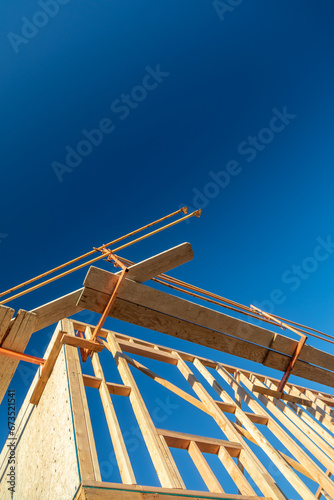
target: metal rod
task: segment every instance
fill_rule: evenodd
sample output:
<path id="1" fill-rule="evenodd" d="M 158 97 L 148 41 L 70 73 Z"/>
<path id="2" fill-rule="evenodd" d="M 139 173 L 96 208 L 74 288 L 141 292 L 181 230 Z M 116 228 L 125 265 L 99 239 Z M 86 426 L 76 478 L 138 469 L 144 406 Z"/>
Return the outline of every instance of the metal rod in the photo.
<path id="1" fill-rule="evenodd" d="M 42 358 L 37 357 L 30 355 L 14 351 L 0 347 L 0 355 L 6 356 L 9 357 L 23 361 L 26 361 L 35 364 L 42 365 L 47 361 Z"/>
<path id="2" fill-rule="evenodd" d="M 126 275 L 128 271 L 128 268 L 124 268 L 121 274 L 118 278 L 117 283 L 109 299 L 107 304 L 97 325 L 95 328 L 91 338 L 91 342 L 94 342 L 99 334 L 109 313 L 111 309 L 114 304 L 120 289 L 125 279 Z M 90 353 L 89 349 L 85 349 L 85 351 L 82 355 L 82 360 L 84 363 L 87 359 Z"/>
<path id="3" fill-rule="evenodd" d="M 107 247 L 120 241 L 135 234 L 167 219 L 181 212 L 187 214 L 187 207 L 182 207 L 182 208 L 168 215 L 146 225 L 114 240 L 90 251 L 57 267 L 52 269 L 33 278 L 21 284 L 11 288 L 1 293 L 0 292 L 0 297 L 8 294 L 33 282 L 61 269 L 95 253 L 103 248 Z"/>
<path id="4" fill-rule="evenodd" d="M 5 304 L 13 300 L 30 292 L 48 284 L 58 279 L 89 265 L 98 261 L 105 258 L 105 252 L 101 255 L 69 270 L 34 286 L 21 292 L 2 301 L 0 304 L 1 305 Z M 188 215 L 177 220 L 156 230 L 149 233 L 141 237 L 131 241 L 124 245 L 111 251 L 114 252 L 127 247 L 150 236 L 158 233 L 193 216 L 198 216 L 201 212 L 197 210 Z M 102 252 L 102 248 L 106 247 L 100 247 Z"/>

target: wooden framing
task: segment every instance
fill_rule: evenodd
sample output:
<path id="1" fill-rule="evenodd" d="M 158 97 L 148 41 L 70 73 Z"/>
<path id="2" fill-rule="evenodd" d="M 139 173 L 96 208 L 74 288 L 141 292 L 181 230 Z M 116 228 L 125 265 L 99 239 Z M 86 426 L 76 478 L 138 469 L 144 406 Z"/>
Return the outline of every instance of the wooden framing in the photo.
<path id="1" fill-rule="evenodd" d="M 330 425 L 333 396 L 288 383 L 284 393 L 289 400 L 276 399 L 278 380 L 195 356 L 104 329 L 102 333 L 106 340 L 95 345 L 98 350 L 107 349 L 114 358 L 123 384 L 106 381 L 98 352 L 92 352 L 91 357 L 94 375 L 83 374 L 79 357 L 79 348 L 90 342 L 92 331 L 89 325 L 65 319 L 57 328 L 54 343 L 31 398 L 32 402 L 37 404 L 49 377 L 61 348 L 65 349 L 66 359 L 80 474 L 82 485 L 76 499 L 106 499 L 112 490 L 113 498 L 132 500 L 153 493 L 165 500 L 169 492 L 174 499 L 191 493 L 185 486 L 182 475 L 173 458 L 169 448 L 186 449 L 211 493 L 195 492 L 197 498 L 211 498 L 210 494 L 223 499 L 259 499 L 249 476 L 267 499 L 282 500 L 287 498 L 264 464 L 247 442 L 256 445 L 280 471 L 294 489 L 306 500 L 334 495 L 334 484 L 332 479 L 334 452 L 334 437 Z M 224 433 L 221 439 L 213 438 L 156 428 L 131 371 L 131 366 L 214 419 Z M 128 397 L 161 484 L 159 488 L 137 486 L 136 479 L 112 399 L 117 396 Z M 101 482 L 101 476 L 85 390 L 85 386 L 99 390 L 100 395 L 123 485 Z M 172 370 L 179 370 L 195 393 L 195 397 L 123 352 L 122 346 L 132 355 L 143 357 L 171 365 Z M 216 455 L 238 489 L 238 495 L 227 494 L 228 485 L 223 484 L 203 455 L 207 453 Z M 267 427 L 289 452 L 275 448 L 270 442 L 270 438 L 259 429 L 263 426 Z M 301 474 L 314 481 L 316 488 L 316 495 L 309 488 L 297 473 Z M 205 384 L 212 387 L 219 397 L 219 402 L 210 396 Z M 85 339 L 74 335 L 75 328 L 85 332 Z M 234 394 L 234 400 L 223 387 L 222 382 L 231 388 Z M 318 460 L 327 469 L 326 473 L 316 464 Z M 195 376 L 194 369 L 198 371 L 204 382 Z M 188 363 L 193 364 L 194 370 L 189 369 Z M 220 378 L 219 382 L 210 369 Z"/>
<path id="2" fill-rule="evenodd" d="M 95 376 L 100 378 L 101 382 L 99 386 L 99 391 L 103 407 L 115 453 L 120 472 L 121 477 L 124 484 L 136 484 L 136 480 L 127 451 L 114 407 L 110 397 L 110 392 L 106 382 L 99 358 L 98 353 L 92 353 L 91 357 L 92 365 L 94 370 Z M 92 336 L 92 330 L 87 326 L 85 333 L 89 340 Z"/>
<path id="3" fill-rule="evenodd" d="M 77 348 L 65 344 L 65 352 L 70 392 L 72 403 L 72 409 L 78 459 L 81 480 L 93 480 L 97 481 L 101 480 L 101 476 L 90 417 L 86 395 L 82 375 L 79 357 Z M 63 330 L 74 337 L 74 333 L 73 324 L 67 319 L 63 321 Z"/>
<path id="4" fill-rule="evenodd" d="M 4 314 L 4 319 L 3 332 L 7 324 L 7 328 L 5 332 L 2 336 L 1 347 L 7 349 L 23 353 L 29 341 L 37 320 L 37 315 L 33 313 L 22 310 L 19 311 L 14 321 L 12 321 L 8 326 L 8 320 L 11 316 L 11 309 Z M 1 403 L 19 363 L 19 360 L 11 357 L 1 356 L 0 385 L 0 403 Z M 1 312 L 4 312 L 3 307 Z"/>
<path id="5" fill-rule="evenodd" d="M 164 488 L 145 486 L 128 487 L 113 483 L 85 481 L 74 500 L 110 500 L 111 497 L 114 500 L 129 500 L 129 498 L 136 500 L 146 500 L 151 498 L 165 500 L 192 500 L 195 498 L 199 500 L 212 500 L 216 499 L 227 500 L 272 500 L 268 497 L 253 495 L 238 495 L 218 493 L 203 492 L 188 490 L 184 490 L 180 491 L 179 489 Z"/>
<path id="6" fill-rule="evenodd" d="M 118 500 L 142 500 L 150 496 L 182 500 L 186 497 L 248 500 L 260 498 L 286 500 L 291 491 L 283 491 L 287 484 L 304 500 L 334 497 L 334 395 L 287 382 L 279 392 L 280 380 L 207 359 L 101 328 L 98 339 L 94 335 L 94 326 L 64 318 L 86 308 L 101 313 L 108 304 L 119 279 L 119 273 L 114 274 L 92 267 L 87 274 L 83 288 L 30 312 L 20 310 L 13 321 L 13 309 L 0 306 L 0 347 L 23 353 L 32 333 L 58 320 L 63 320 L 57 327 L 51 346 L 29 402 L 38 405 L 61 349 L 64 349 L 81 485 L 75 499 L 97 500 L 111 497 Z M 288 367 L 297 344 L 294 340 L 142 284 L 149 279 L 193 258 L 191 246 L 185 243 L 131 267 L 109 311 L 111 317 L 248 359 L 282 371 Z M 142 374 L 153 380 L 158 391 L 159 385 L 190 405 L 189 411 L 202 411 L 210 422 L 217 424 L 221 432 L 220 438 L 197 435 L 175 430 L 157 428 L 136 381 Z M 113 402 L 116 396 L 128 398 L 129 411 L 133 413 L 156 472 L 160 487 L 137 486 L 137 470 L 122 430 L 124 426 Z M 101 474 L 85 387 L 98 389 L 110 437 L 103 444 L 114 450 L 122 484 L 106 483 L 101 480 Z M 334 356 L 304 344 L 292 374 L 334 387 Z M 173 459 L 172 448 L 186 450 L 208 489 L 208 493 L 187 490 L 183 468 L 177 465 L 177 454 Z M 19 361 L 13 358 L 6 358 L 0 371 L 0 398 L 5 393 Z M 150 359 L 170 366 L 165 368 L 184 378 L 182 388 L 150 368 Z M 106 380 L 102 364 L 105 355 L 116 365 L 122 383 Z M 216 455 L 230 478 L 231 484 L 210 467 L 210 457 L 205 458 L 206 453 Z M 82 365 L 79 354 L 80 349 L 90 353 L 92 372 L 84 373 L 86 365 Z M 272 474 L 272 466 L 285 478 L 280 485 L 280 477 Z M 232 484 L 236 487 L 237 495 L 227 493 Z M 141 363 L 136 357 L 147 358 L 147 362 Z"/>
<path id="7" fill-rule="evenodd" d="M 160 481 L 162 486 L 173 488 L 185 488 L 178 475 L 174 461 L 170 453 L 167 453 L 163 446 L 144 402 L 126 360 L 123 356 L 122 351 L 114 336 L 111 332 L 107 338 L 107 342 L 114 357 L 124 384 L 128 385 L 132 388 L 129 397 L 140 428 L 149 451 Z"/>
<path id="8" fill-rule="evenodd" d="M 133 281 L 126 278 L 109 315 L 115 318 L 171 335 L 263 364 L 269 367 L 285 372 L 296 348 L 297 342 L 280 334 L 275 334 L 265 329 L 213 310 Z M 334 356 L 308 345 L 304 345 L 292 372 L 295 375 L 334 387 L 334 374 L 332 370 L 334 363 Z M 84 282 L 85 286 L 78 302 L 77 306 L 102 313 L 117 282 L 117 276 L 101 269 L 91 267 Z"/>

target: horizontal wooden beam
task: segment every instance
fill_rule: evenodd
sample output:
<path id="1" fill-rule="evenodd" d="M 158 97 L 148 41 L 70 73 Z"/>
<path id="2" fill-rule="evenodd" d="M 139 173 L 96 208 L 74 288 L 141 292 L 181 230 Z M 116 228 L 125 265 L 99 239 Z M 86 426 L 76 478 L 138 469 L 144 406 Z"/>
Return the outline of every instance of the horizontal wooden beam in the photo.
<path id="1" fill-rule="evenodd" d="M 102 380 L 101 378 L 85 374 L 83 374 L 83 380 L 85 387 L 89 387 L 98 389 L 100 387 Z"/>
<path id="2" fill-rule="evenodd" d="M 220 446 L 224 446 L 230 454 L 230 455 L 234 457 L 238 457 L 242 448 L 240 443 L 223 440 L 195 435 L 177 432 L 163 429 L 157 429 L 157 433 L 164 436 L 169 447 L 177 448 L 182 449 L 188 449 L 190 442 L 195 442 L 198 446 L 201 451 L 205 453 L 218 454 Z"/>
<path id="3" fill-rule="evenodd" d="M 131 391 L 131 387 L 121 384 L 106 382 L 106 385 L 110 394 L 124 396 L 129 396 Z M 102 380 L 101 378 L 84 374 L 83 373 L 83 377 L 84 385 L 87 387 L 96 388 L 98 389 L 100 387 Z"/>
<path id="4" fill-rule="evenodd" d="M 178 266 L 191 260 L 194 256 L 190 243 L 183 243 L 177 246 L 131 266 L 127 274 L 128 278 L 134 281 L 141 282 L 148 280 L 157 275 L 168 271 Z M 85 309 L 77 305 L 78 301 L 83 289 L 79 289 L 48 303 L 34 309 L 31 312 L 37 315 L 37 321 L 33 331 L 38 331 L 51 325 L 65 318 L 67 318 Z M 0 341 L 6 330 L 6 318 L 10 319 L 15 310 L 0 305 Z"/>
<path id="5" fill-rule="evenodd" d="M 168 488 L 144 486 L 122 485 L 117 483 L 113 483 L 92 481 L 82 481 L 82 490 L 78 492 L 78 495 L 75 500 L 110 500 L 111 497 L 114 500 L 129 500 L 129 498 L 136 500 L 146 500 L 153 497 L 157 500 L 161 497 L 161 500 L 184 500 L 203 499 L 240 500 L 272 500 L 268 497 L 217 493 L 213 493 L 200 491 L 176 489 L 177 488 Z"/>
<path id="6" fill-rule="evenodd" d="M 218 362 L 185 352 L 173 349 L 158 344 L 154 344 L 150 342 L 127 335 L 114 332 L 118 341 L 130 341 L 136 345 L 139 344 L 149 347 L 153 349 L 155 345 L 162 351 L 170 353 L 174 351 L 178 353 L 183 360 L 193 362 L 196 358 L 200 360 L 203 365 L 214 369 L 218 366 Z M 248 377 L 254 374 L 262 383 L 267 379 L 275 383 L 279 383 L 280 380 L 273 377 L 269 377 L 252 371 L 240 369 L 240 367 L 232 366 L 234 365 L 223 364 L 224 367 L 229 373 L 234 374 L 238 371 Z M 310 389 L 306 387 L 295 384 L 290 384 L 289 381 L 286 385 L 286 389 L 293 387 L 297 389 L 302 393 L 309 391 L 319 397 L 318 391 L 314 389 Z M 77 320 L 71 320 L 74 326 L 74 329 L 84 331 L 87 325 L 94 329 L 94 325 L 88 325 Z M 101 337 L 106 338 L 110 330 L 102 329 L 101 332 Z M 331 400 L 334 396 L 328 393 L 321 392 L 321 397 L 326 397 Z"/>
<path id="7" fill-rule="evenodd" d="M 291 339 L 237 319 L 147 286 L 126 279 L 110 312 L 112 317 L 148 328 L 240 357 L 263 364 L 269 367 L 285 372 L 296 346 L 297 342 Z M 332 370 L 334 365 L 334 356 L 305 345 L 294 368 L 292 374 L 334 387 L 334 374 Z M 86 286 L 77 305 L 98 312 L 103 311 L 117 278 L 113 274 L 97 268 L 91 268 L 85 281 Z M 312 365 L 307 362 L 310 352 Z M 274 350 L 280 346 L 280 353 Z M 314 366 L 317 363 L 323 367 Z M 105 293 L 108 288 L 110 293 Z"/>
<path id="8" fill-rule="evenodd" d="M 312 406 L 312 402 L 308 399 L 290 395 L 288 394 L 283 393 L 279 391 L 271 389 L 254 384 L 253 387 L 253 392 L 256 393 L 264 394 L 275 398 L 284 400 L 309 407 Z"/>
<path id="9" fill-rule="evenodd" d="M 174 365 L 178 364 L 175 356 L 166 352 L 144 346 L 130 342 L 126 341 L 118 340 L 118 342 L 123 351 L 153 359 Z"/>
<path id="10" fill-rule="evenodd" d="M 98 343 L 87 340 L 80 337 L 76 337 L 71 335 L 65 334 L 63 334 L 61 341 L 64 345 L 65 344 L 76 347 L 88 349 L 91 351 L 97 352 L 101 352 L 103 349 L 103 344 Z"/>
<path id="11" fill-rule="evenodd" d="M 262 424 L 263 425 L 267 425 L 268 421 L 268 417 L 250 412 L 249 412 L 244 411 L 245 415 L 254 423 Z M 231 413 L 234 414 L 236 410 L 237 404 L 230 403 L 226 403 L 220 400 L 215 400 L 215 402 L 223 412 L 227 413 Z"/>
<path id="12" fill-rule="evenodd" d="M 146 281 L 163 273 L 165 273 L 193 259 L 195 257 L 190 243 L 183 243 L 131 266 L 130 267 L 127 275 L 128 279 L 141 283 Z"/>

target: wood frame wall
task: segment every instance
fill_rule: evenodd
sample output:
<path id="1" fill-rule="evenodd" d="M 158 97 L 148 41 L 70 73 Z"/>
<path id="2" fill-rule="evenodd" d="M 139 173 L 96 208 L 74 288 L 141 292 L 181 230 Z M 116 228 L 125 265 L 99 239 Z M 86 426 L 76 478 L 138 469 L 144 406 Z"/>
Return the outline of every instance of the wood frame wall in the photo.
<path id="1" fill-rule="evenodd" d="M 280 485 L 271 475 L 255 451 L 261 449 L 268 457 L 267 463 L 273 463 L 291 486 L 303 499 L 334 498 L 334 484 L 330 476 L 334 473 L 334 396 L 287 382 L 283 398 L 276 399 L 279 380 L 261 375 L 104 329 L 91 357 L 94 376 L 83 374 L 79 356 L 79 348 L 88 347 L 92 333 L 91 326 L 74 320 L 64 320 L 62 330 L 59 334 L 31 399 L 37 405 L 61 345 L 65 345 L 82 487 L 77 497 L 81 499 L 109 498 L 110 490 L 115 498 L 130 498 L 143 497 L 152 493 L 190 495 L 194 493 L 197 497 L 210 498 L 209 494 L 188 491 L 171 453 L 170 448 L 186 449 L 210 493 L 216 498 L 231 498 L 248 499 L 263 498 L 280 500 L 288 498 Z M 225 439 L 215 439 L 156 428 L 137 385 L 131 366 L 212 417 L 220 427 Z M 156 471 L 161 488 L 150 488 L 137 485 L 136 479 L 119 423 L 119 419 L 112 400 L 115 395 L 128 397 Z M 102 482 L 84 386 L 98 388 L 123 485 Z M 195 393 L 196 397 L 155 373 L 140 362 L 132 358 L 131 354 L 170 364 L 183 375 Z M 203 453 L 211 453 L 217 456 L 239 491 L 239 495 L 230 495 L 212 471 Z M 99 356 L 101 349 L 107 349 L 114 358 L 123 384 L 106 381 Z M 283 450 L 275 449 L 268 434 L 280 439 Z M 312 492 L 304 481 L 304 477 L 313 480 Z M 211 398 L 209 386 L 217 392 L 217 399 Z M 254 489 L 255 484 L 260 491 L 261 497 Z M 262 433 L 264 426 L 270 430 Z M 233 413 L 236 419 L 228 418 Z M 232 389 L 234 397 L 229 396 Z"/>

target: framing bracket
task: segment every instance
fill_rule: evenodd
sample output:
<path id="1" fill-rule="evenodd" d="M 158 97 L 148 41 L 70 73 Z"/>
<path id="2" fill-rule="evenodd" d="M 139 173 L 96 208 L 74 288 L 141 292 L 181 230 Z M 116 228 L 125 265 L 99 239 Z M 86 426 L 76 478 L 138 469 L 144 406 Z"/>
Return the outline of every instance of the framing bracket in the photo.
<path id="1" fill-rule="evenodd" d="M 95 342 L 111 309 L 114 304 L 120 289 L 123 283 L 127 273 L 129 269 L 108 249 L 104 247 L 99 250 L 106 255 L 108 261 L 114 261 L 115 266 L 121 267 L 122 271 L 119 277 L 118 276 L 118 281 L 111 295 L 107 304 L 97 325 L 94 330 L 94 331 L 90 340 L 93 342 Z M 81 352 L 82 360 L 84 363 L 88 358 L 92 351 L 88 349 L 85 349 Z"/>
<path id="2" fill-rule="evenodd" d="M 293 369 L 298 359 L 302 349 L 305 344 L 308 337 L 292 327 L 282 322 L 273 316 L 261 310 L 255 306 L 251 305 L 250 308 L 253 311 L 278 324 L 284 330 L 288 329 L 299 335 L 300 339 L 291 358 L 284 374 L 277 388 L 277 391 L 283 393 L 284 388 Z"/>

